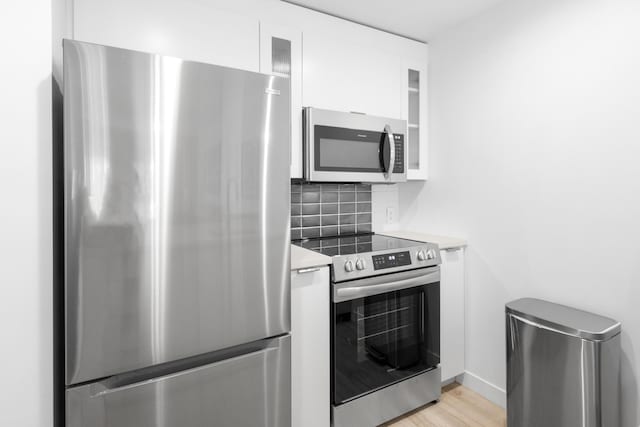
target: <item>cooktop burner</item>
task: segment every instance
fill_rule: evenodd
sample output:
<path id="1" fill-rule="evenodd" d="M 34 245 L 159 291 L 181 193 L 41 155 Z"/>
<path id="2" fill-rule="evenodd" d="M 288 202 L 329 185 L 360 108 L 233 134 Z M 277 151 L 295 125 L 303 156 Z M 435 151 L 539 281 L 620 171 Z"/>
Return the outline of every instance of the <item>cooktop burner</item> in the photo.
<path id="1" fill-rule="evenodd" d="M 334 281 L 351 280 L 368 276 L 383 274 L 417 268 L 435 266 L 441 262 L 437 245 L 430 243 L 416 241 L 375 234 L 362 234 L 358 235 L 327 237 L 293 241 L 294 244 L 332 257 L 332 277 Z"/>
<path id="2" fill-rule="evenodd" d="M 366 234 L 364 235 L 358 235 L 309 239 L 293 241 L 292 243 L 307 249 L 313 250 L 329 256 L 343 255 L 407 248 L 419 246 L 421 242 L 374 234 Z"/>

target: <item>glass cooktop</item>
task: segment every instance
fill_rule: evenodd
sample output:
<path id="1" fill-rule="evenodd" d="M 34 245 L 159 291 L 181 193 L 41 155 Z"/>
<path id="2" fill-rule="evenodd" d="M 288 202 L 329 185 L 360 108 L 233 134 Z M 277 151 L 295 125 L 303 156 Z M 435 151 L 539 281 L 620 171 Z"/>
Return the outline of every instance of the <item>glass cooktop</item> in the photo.
<path id="1" fill-rule="evenodd" d="M 346 255 L 351 254 L 399 249 L 413 247 L 421 245 L 421 242 L 374 234 L 366 234 L 364 235 L 359 235 L 328 237 L 298 240 L 292 241 L 295 245 L 318 252 L 328 256 Z"/>

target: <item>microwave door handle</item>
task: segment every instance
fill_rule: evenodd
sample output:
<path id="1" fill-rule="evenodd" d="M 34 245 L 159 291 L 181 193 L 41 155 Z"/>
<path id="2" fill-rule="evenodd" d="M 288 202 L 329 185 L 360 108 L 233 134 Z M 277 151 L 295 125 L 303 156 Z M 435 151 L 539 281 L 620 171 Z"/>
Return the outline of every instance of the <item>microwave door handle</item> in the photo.
<path id="1" fill-rule="evenodd" d="M 386 170 L 386 177 L 389 179 L 393 171 L 395 164 L 395 139 L 390 126 L 388 124 L 384 126 L 384 131 L 387 136 L 385 143 L 389 145 L 389 158 L 386 165 L 384 165 Z"/>

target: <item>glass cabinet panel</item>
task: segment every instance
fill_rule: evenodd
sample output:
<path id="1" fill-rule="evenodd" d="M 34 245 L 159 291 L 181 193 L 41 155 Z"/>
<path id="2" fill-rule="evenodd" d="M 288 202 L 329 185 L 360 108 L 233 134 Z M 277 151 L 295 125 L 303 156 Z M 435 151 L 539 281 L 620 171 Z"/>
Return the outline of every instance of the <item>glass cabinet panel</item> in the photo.
<path id="1" fill-rule="evenodd" d="M 408 73 L 408 129 L 409 169 L 420 169 L 420 80 L 420 72 L 409 68 Z"/>
<path id="2" fill-rule="evenodd" d="M 403 71 L 404 75 L 403 118 L 407 120 L 408 150 L 408 158 L 407 179 L 412 180 L 427 180 L 427 160 L 426 155 L 427 148 L 426 115 L 426 55 L 423 61 L 411 61 L 404 66 Z"/>
<path id="3" fill-rule="evenodd" d="M 272 37 L 272 67 L 271 71 L 275 74 L 283 75 L 288 77 L 291 76 L 291 41 L 275 37 Z"/>

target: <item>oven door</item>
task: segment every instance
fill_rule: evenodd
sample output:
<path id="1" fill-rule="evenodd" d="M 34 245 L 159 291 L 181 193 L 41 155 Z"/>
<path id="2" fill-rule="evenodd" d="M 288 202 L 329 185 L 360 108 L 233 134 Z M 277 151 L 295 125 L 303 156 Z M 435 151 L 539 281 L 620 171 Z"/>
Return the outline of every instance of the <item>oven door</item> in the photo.
<path id="1" fill-rule="evenodd" d="M 380 118 L 358 114 L 306 108 L 304 112 L 305 130 L 305 178 L 310 181 L 331 182 L 401 182 L 406 180 L 406 154 L 404 136 L 406 129 L 406 121 Z"/>
<path id="2" fill-rule="evenodd" d="M 439 266 L 341 283 L 333 284 L 332 327 L 332 404 L 337 405 L 434 368 L 440 363 L 440 282 Z"/>

